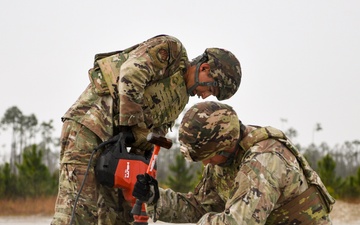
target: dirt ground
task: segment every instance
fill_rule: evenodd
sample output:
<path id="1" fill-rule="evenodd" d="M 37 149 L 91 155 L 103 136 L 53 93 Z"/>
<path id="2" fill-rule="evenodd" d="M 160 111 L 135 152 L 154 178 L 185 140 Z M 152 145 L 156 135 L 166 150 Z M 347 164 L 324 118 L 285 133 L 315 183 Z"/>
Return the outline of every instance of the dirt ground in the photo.
<path id="1" fill-rule="evenodd" d="M 42 204 L 46 205 L 45 209 L 39 207 L 37 211 L 30 214 L 22 212 L 17 211 L 17 213 L 9 209 L 20 208 L 18 207 L 10 207 L 7 203 L 5 207 L 0 207 L 0 224 L 27 225 L 44 225 L 50 223 L 53 212 L 53 207 L 54 199 L 50 200 L 47 205 L 43 198 Z M 331 213 L 331 217 L 334 225 L 360 225 L 360 202 L 356 203 L 351 203 L 338 200 L 337 201 Z M 149 220 L 149 225 L 164 224 L 168 223 L 161 223 L 160 221 L 156 223 L 152 223 Z M 47 210 L 51 204 L 51 210 Z M 5 202 L 0 202 L 0 206 Z M 14 204 L 18 206 L 20 204 Z M 9 213 L 10 210 L 13 213 Z"/>
<path id="2" fill-rule="evenodd" d="M 360 224 L 360 203 L 350 203 L 339 200 L 337 200 L 331 213 L 331 217 L 334 225 L 356 224 Z"/>

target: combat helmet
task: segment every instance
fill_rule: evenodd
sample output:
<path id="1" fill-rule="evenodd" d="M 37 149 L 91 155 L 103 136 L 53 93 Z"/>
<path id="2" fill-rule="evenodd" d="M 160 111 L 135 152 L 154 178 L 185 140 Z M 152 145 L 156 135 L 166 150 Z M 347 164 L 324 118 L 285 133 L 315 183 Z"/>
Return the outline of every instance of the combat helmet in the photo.
<path id="1" fill-rule="evenodd" d="M 193 105 L 185 114 L 180 125 L 179 132 L 179 139 L 181 146 L 181 151 L 185 158 L 192 161 L 201 161 L 212 157 L 219 152 L 221 152 L 226 149 L 234 148 L 240 135 L 240 123 L 236 113 L 231 106 L 217 102 L 211 101 L 205 101 Z"/>
<path id="2" fill-rule="evenodd" d="M 219 101 L 228 99 L 234 95 L 237 91 L 240 85 L 242 75 L 240 63 L 236 57 L 230 51 L 220 48 L 207 48 L 203 54 L 199 56 L 192 60 L 191 65 L 197 65 L 195 77 L 195 84 L 187 91 L 191 96 L 193 91 L 197 86 L 219 86 L 219 92 L 218 96 L 216 96 Z M 215 82 L 199 82 L 198 74 L 200 65 L 206 62 L 210 65 L 210 75 L 214 78 Z"/>

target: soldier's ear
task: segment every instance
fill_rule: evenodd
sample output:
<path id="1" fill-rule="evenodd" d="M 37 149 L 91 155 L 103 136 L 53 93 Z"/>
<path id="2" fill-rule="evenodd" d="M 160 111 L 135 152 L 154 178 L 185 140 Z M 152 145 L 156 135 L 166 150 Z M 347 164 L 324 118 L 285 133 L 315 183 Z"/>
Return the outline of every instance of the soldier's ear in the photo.
<path id="1" fill-rule="evenodd" d="M 203 63 L 202 65 L 201 63 L 200 70 L 201 71 L 210 70 L 210 65 L 207 63 Z"/>

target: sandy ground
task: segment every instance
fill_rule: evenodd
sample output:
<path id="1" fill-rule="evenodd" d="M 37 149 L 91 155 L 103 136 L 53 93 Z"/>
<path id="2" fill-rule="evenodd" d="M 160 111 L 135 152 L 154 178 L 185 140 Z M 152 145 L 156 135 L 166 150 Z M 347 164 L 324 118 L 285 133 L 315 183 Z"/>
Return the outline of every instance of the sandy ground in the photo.
<path id="1" fill-rule="evenodd" d="M 360 203 L 356 204 L 346 203 L 342 201 L 337 201 L 331 214 L 332 219 L 334 225 L 360 225 Z M 49 225 L 52 217 L 38 216 L 33 216 L 18 216 L 0 217 L 0 224 L 24 225 Z M 160 222 L 153 223 L 149 222 L 149 225 L 153 225 L 160 224 L 164 225 L 169 223 L 165 223 L 158 221 Z M 180 225 L 186 225 L 185 223 Z"/>
<path id="2" fill-rule="evenodd" d="M 360 203 L 354 204 L 356 203 L 348 203 L 341 201 L 338 200 L 335 204 L 331 214 L 330 213 L 334 225 L 360 225 Z"/>

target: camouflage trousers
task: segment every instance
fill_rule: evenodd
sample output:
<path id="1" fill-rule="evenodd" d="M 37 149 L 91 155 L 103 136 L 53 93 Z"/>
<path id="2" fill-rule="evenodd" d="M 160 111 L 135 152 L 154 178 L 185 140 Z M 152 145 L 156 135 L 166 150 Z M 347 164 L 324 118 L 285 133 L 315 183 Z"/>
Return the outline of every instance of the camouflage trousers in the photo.
<path id="1" fill-rule="evenodd" d="M 51 225 L 69 225 L 72 217 L 75 199 L 79 194 L 79 198 L 76 206 L 73 220 L 75 224 L 131 224 L 132 218 L 129 213 L 131 209 L 130 205 L 124 200 L 121 190 L 116 189 L 103 186 L 97 183 L 94 171 L 94 167 L 98 153 L 94 157 L 90 167 L 81 193 L 78 193 L 83 182 L 84 178 L 93 149 L 101 143 L 101 140 L 92 132 L 81 124 L 70 120 L 66 120 L 63 125 L 61 137 L 60 167 L 59 176 L 59 187 L 57 199 L 55 207 L 55 213 Z"/>

